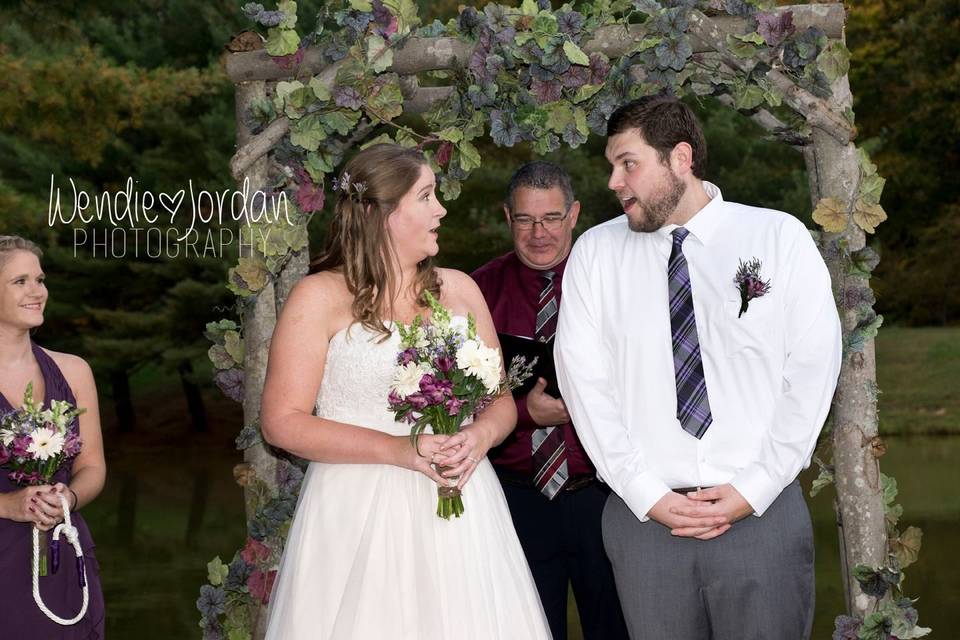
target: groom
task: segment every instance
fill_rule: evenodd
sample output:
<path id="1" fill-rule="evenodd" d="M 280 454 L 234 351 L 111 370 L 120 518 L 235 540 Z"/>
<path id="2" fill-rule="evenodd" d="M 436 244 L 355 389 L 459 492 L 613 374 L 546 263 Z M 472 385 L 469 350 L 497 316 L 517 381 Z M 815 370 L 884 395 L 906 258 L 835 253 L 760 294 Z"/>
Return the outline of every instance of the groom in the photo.
<path id="1" fill-rule="evenodd" d="M 671 97 L 645 97 L 620 107 L 609 119 L 606 156 L 612 167 L 608 185 L 616 194 L 626 214 L 590 230 L 577 241 L 568 262 L 555 351 L 560 388 L 583 444 L 602 477 L 613 490 L 603 513 L 603 533 L 631 637 L 647 640 L 798 640 L 810 636 L 814 597 L 812 528 L 796 476 L 808 463 L 832 399 L 840 366 L 841 332 L 827 269 L 804 225 L 785 213 L 724 201 L 718 188 L 705 180 L 706 146 L 699 122 L 688 106 Z"/>

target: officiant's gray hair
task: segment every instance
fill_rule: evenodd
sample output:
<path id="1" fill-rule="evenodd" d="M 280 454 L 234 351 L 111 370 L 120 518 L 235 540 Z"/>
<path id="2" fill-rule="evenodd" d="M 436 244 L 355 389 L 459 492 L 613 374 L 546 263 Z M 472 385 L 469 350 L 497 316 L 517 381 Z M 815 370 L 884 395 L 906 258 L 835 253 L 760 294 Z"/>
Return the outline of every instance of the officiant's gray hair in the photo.
<path id="1" fill-rule="evenodd" d="M 570 175 L 562 167 L 547 161 L 532 161 L 518 168 L 511 177 L 506 193 L 505 206 L 512 212 L 514 193 L 521 188 L 530 188 L 546 190 L 559 187 L 564 194 L 565 206 L 568 210 L 575 200 Z"/>

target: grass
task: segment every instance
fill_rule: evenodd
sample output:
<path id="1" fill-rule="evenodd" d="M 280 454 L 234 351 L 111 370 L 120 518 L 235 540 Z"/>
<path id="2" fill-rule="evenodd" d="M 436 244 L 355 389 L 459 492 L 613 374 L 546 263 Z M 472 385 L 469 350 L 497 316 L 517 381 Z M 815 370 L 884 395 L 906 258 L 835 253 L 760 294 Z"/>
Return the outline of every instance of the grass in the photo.
<path id="1" fill-rule="evenodd" d="M 876 343 L 878 383 L 881 393 L 879 400 L 880 432 L 885 435 L 960 435 L 960 390 L 956 382 L 960 377 L 960 328 L 906 328 L 894 327 L 881 329 Z"/>

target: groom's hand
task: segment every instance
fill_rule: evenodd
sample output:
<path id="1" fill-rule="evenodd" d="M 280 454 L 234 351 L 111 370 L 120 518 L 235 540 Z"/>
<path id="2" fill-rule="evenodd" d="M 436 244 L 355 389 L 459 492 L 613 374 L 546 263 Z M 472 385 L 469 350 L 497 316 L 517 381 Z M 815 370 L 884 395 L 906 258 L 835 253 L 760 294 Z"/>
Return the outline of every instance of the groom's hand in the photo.
<path id="1" fill-rule="evenodd" d="M 549 426 L 570 423 L 570 418 L 563 400 L 549 395 L 544 392 L 547 382 L 542 376 L 526 396 L 527 410 L 531 418 L 539 426 Z"/>
<path id="2" fill-rule="evenodd" d="M 700 539 L 709 539 L 719 536 L 735 522 L 752 514 L 754 509 L 731 484 L 725 484 L 707 489 L 703 489 L 687 494 L 688 502 L 670 508 L 676 515 L 691 518 L 704 518 L 715 517 L 722 518 L 723 531 L 700 532 L 692 528 L 679 528 L 672 532 L 676 535 L 696 537 Z"/>
<path id="3" fill-rule="evenodd" d="M 722 516 L 714 514 L 710 515 L 684 515 L 681 511 L 687 512 L 699 509 L 702 503 L 693 500 L 682 494 L 671 491 L 663 496 L 647 513 L 648 517 L 671 529 L 673 535 L 683 537 L 696 537 L 702 539 L 719 536 L 731 527 Z"/>

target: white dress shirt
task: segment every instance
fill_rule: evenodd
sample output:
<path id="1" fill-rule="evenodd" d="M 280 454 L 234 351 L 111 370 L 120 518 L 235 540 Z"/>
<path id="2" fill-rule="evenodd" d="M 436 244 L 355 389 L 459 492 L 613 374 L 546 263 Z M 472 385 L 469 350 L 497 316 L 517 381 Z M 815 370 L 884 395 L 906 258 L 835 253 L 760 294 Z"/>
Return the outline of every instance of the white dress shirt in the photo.
<path id="1" fill-rule="evenodd" d="M 676 391 L 668 297 L 667 265 L 672 245 L 672 224 L 652 233 L 632 232 L 624 215 L 587 231 L 576 242 L 567 265 L 555 349 L 560 390 L 585 448 L 601 476 L 642 521 L 652 506 L 672 488 L 732 484 L 760 516 L 809 462 L 835 390 L 841 362 L 841 329 L 827 269 L 805 225 L 786 213 L 726 202 L 715 185 L 703 182 L 711 201 L 683 226 L 691 232 L 682 245 L 690 275 L 698 336 L 713 422 L 700 441 L 682 429 L 676 415 Z M 741 299 L 734 278 L 740 262 L 756 258 L 761 261 L 760 277 L 770 282 L 770 292 L 749 302 L 748 311 L 738 318 Z"/>

